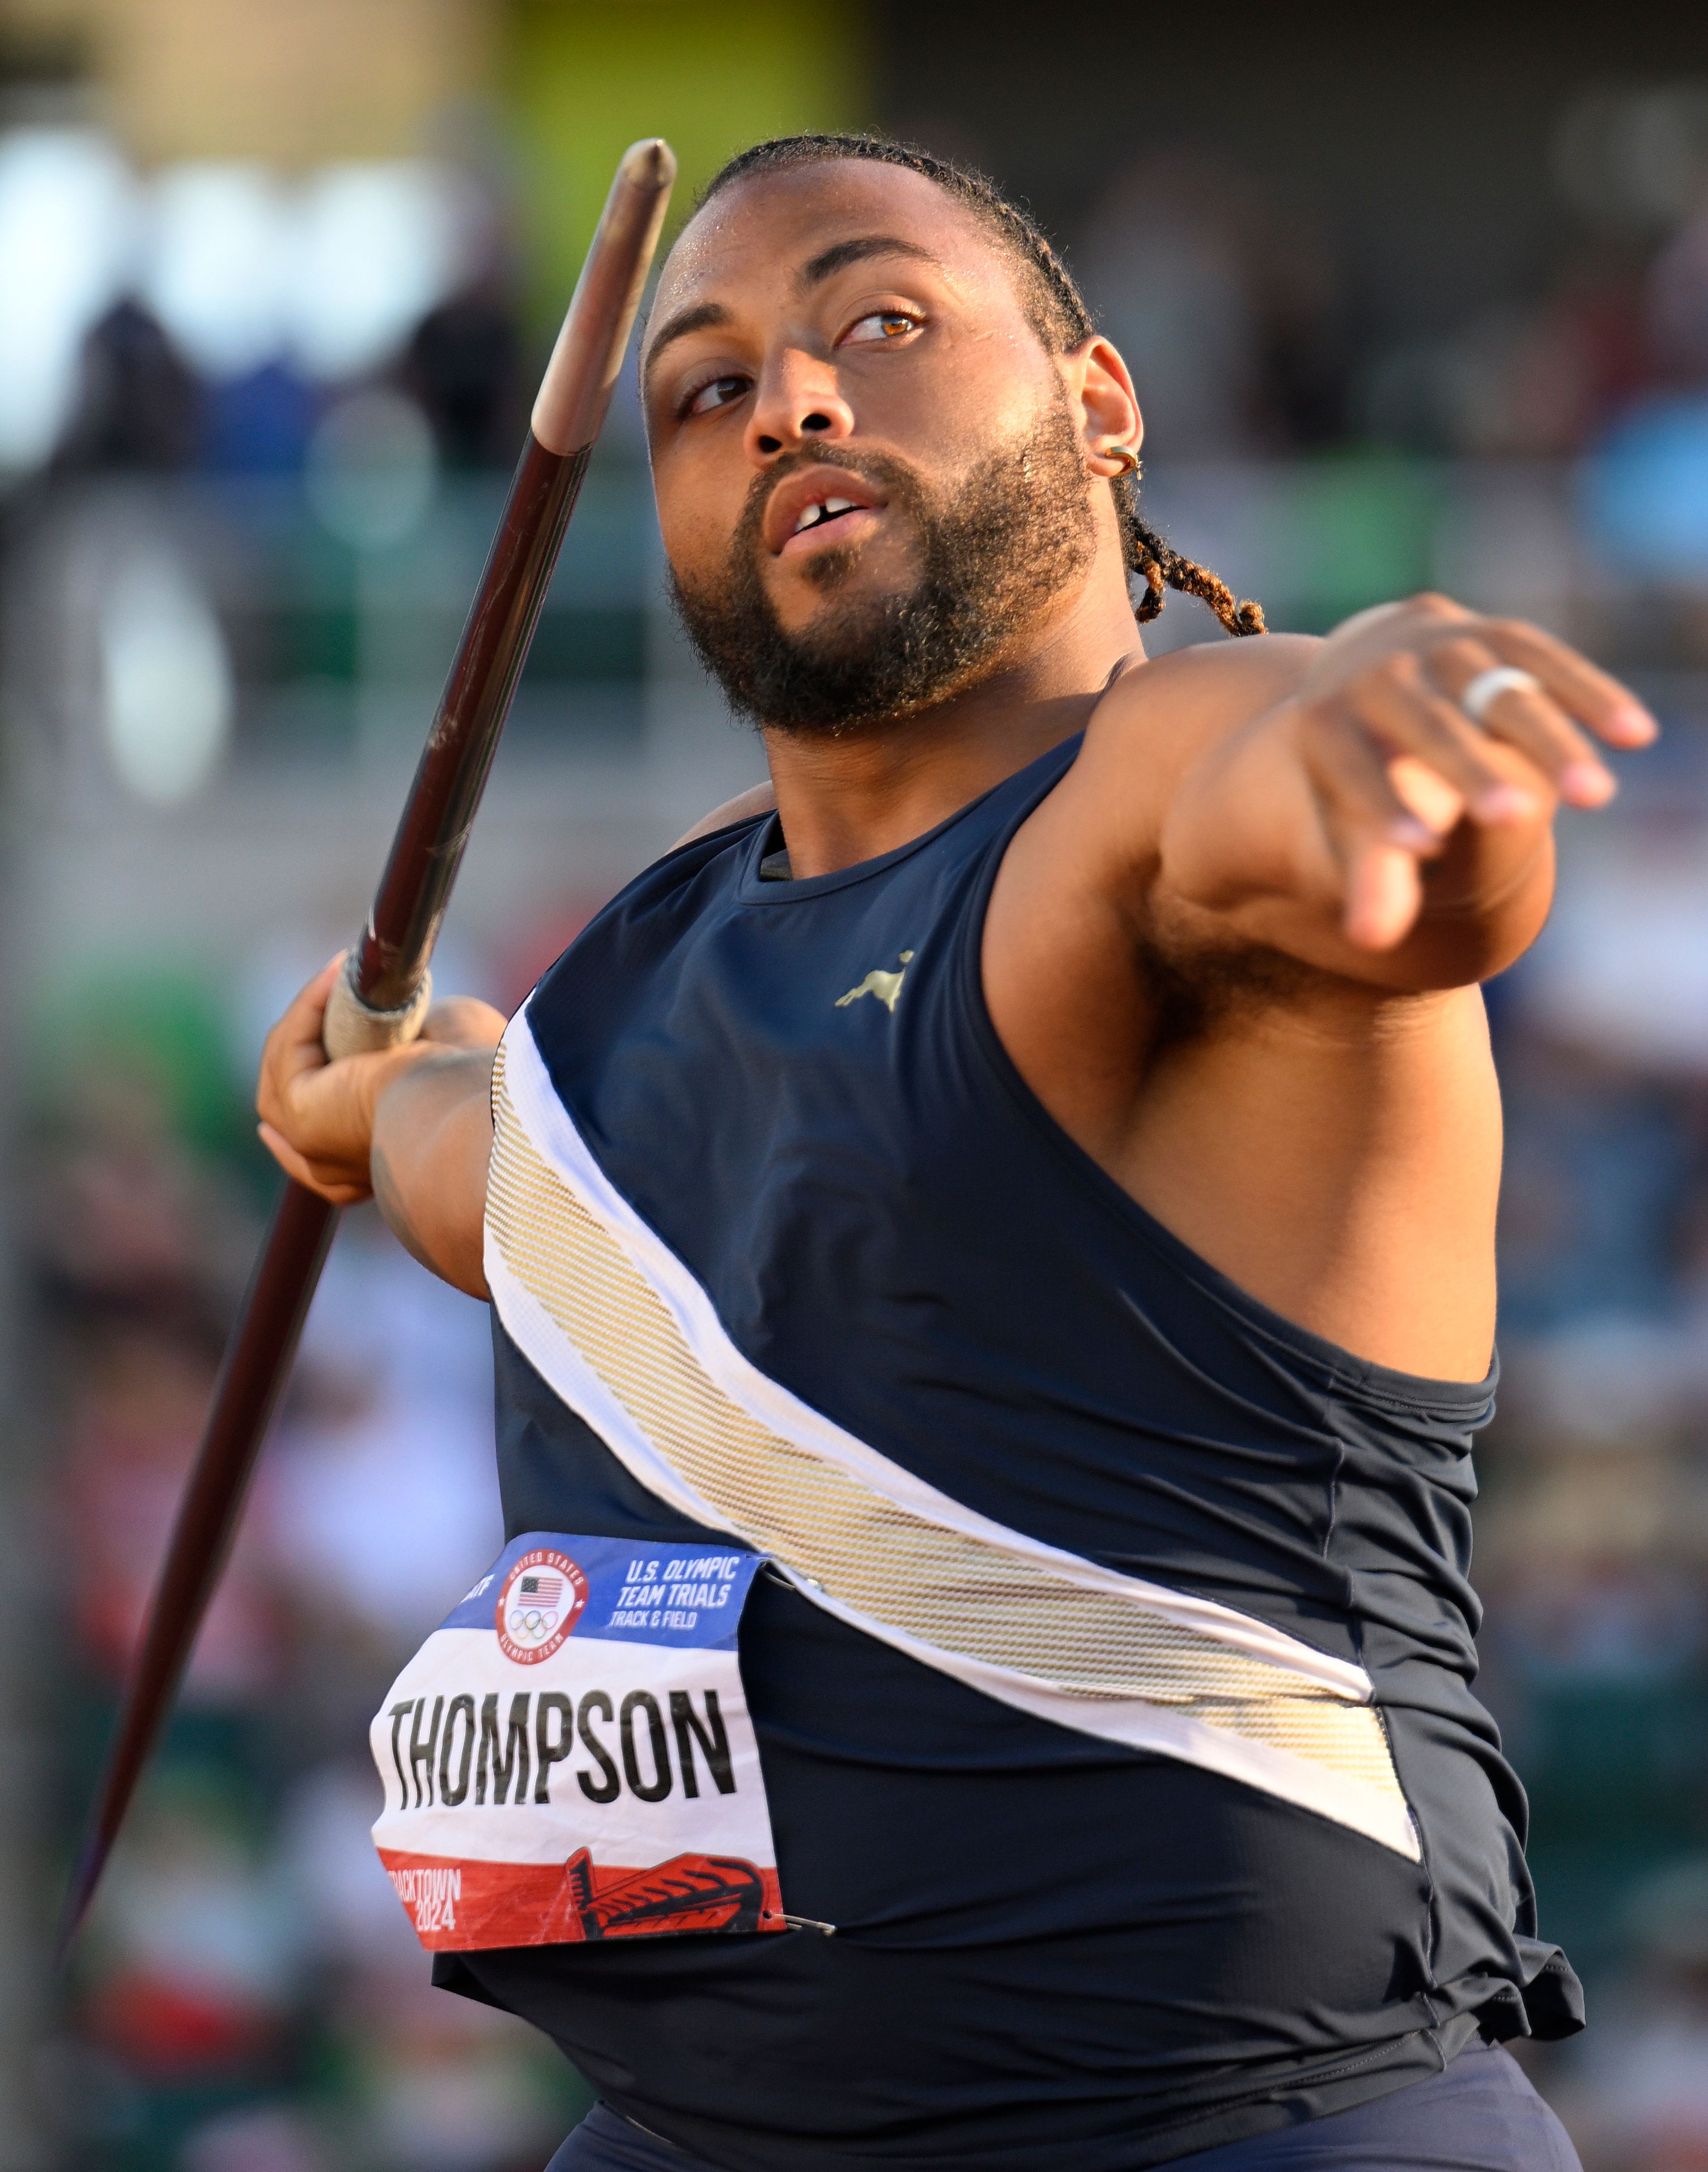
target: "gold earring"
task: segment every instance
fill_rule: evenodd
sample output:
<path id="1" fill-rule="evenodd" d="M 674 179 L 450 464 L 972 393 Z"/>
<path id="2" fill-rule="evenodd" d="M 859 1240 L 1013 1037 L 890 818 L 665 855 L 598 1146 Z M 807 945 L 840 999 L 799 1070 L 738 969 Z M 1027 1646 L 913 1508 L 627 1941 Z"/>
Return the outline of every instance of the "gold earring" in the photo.
<path id="1" fill-rule="evenodd" d="M 1107 449 L 1105 456 L 1119 460 L 1121 465 L 1116 479 L 1130 475 L 1137 476 L 1141 470 L 1141 464 L 1138 454 L 1133 448 L 1127 446 L 1115 446 Z"/>

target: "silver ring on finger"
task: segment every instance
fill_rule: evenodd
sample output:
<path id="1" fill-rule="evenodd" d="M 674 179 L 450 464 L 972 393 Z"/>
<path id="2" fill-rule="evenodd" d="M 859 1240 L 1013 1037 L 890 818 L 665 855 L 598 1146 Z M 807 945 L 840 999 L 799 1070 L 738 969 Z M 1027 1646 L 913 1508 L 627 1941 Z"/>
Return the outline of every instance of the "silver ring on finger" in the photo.
<path id="1" fill-rule="evenodd" d="M 1503 695 L 1511 692 L 1542 693 L 1543 684 L 1531 671 L 1512 665 L 1496 665 L 1478 673 L 1463 689 L 1458 697 L 1458 706 L 1480 727 L 1485 726 L 1492 704 Z"/>

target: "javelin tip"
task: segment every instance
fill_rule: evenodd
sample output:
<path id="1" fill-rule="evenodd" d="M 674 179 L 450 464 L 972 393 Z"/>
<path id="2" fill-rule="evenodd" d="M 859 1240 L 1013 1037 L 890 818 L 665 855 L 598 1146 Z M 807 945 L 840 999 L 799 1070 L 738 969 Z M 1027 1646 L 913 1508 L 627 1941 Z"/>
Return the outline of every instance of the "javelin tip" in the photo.
<path id="1" fill-rule="evenodd" d="M 619 171 L 624 181 L 662 194 L 673 187 L 678 170 L 677 160 L 667 142 L 660 137 L 644 138 L 631 146 L 620 161 Z"/>
<path id="2" fill-rule="evenodd" d="M 534 438 L 548 453 L 567 457 L 590 447 L 599 431 L 622 359 L 663 225 L 677 167 L 675 157 L 662 137 L 638 141 L 624 153 L 533 410 Z"/>

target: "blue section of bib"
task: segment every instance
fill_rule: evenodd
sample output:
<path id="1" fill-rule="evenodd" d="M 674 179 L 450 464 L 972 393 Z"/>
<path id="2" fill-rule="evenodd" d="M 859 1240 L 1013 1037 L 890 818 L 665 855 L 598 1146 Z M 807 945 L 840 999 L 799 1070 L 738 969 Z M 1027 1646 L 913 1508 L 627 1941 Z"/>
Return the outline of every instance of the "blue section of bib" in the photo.
<path id="1" fill-rule="evenodd" d="M 579 1638 L 637 1642 L 679 1648 L 734 1649 L 742 1609 L 763 1556 L 726 1546 L 639 1546 L 631 1540 L 535 1530 L 519 1535 L 440 1625 L 443 1628 L 497 1630 L 496 1606 L 513 1570 L 532 1552 L 567 1558 L 586 1579 L 586 1599 L 569 1633 Z M 539 1572 L 547 1583 L 564 1583 L 564 1573 L 547 1560 Z M 539 1593 L 523 1593 L 519 1600 L 539 1600 Z M 568 1594 L 553 1593 L 555 1605 Z"/>

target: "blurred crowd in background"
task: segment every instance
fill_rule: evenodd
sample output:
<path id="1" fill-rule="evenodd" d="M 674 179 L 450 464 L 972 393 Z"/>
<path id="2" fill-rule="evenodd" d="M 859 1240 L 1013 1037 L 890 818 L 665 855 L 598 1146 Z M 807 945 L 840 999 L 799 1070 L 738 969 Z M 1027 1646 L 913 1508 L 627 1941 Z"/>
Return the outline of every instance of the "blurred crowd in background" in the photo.
<path id="1" fill-rule="evenodd" d="M 1511 161 L 1523 214 L 1496 270 L 1407 310 L 1408 234 L 1379 139 L 1362 152 L 1360 241 L 1229 126 L 1179 127 L 1168 31 L 1140 43 L 1163 87 L 1082 143 L 1046 99 L 1018 126 L 1007 47 L 921 83 L 899 10 L 760 4 L 715 28 L 675 0 L 371 0 L 342 10 L 208 0 L 37 0 L 0 12 L 0 701 L 4 728 L 9 1237 L 17 1266 L 0 1506 L 8 1530 L 0 1850 L 19 1863 L 23 1996 L 0 1999 L 0 2172 L 537 2172 L 584 2100 L 574 2073 L 518 2024 L 436 1992 L 370 1847 L 366 1724 L 397 1665 L 498 1549 L 485 1313 L 415 1268 L 364 1209 L 348 1218 L 180 1715 L 63 1994 L 40 1972 L 41 1944 L 273 1179 L 246 1112 L 260 1030 L 293 987 L 352 930 L 486 546 L 542 356 L 616 149 L 663 128 L 695 180 L 760 133 L 862 123 L 907 131 L 1031 192 L 1134 371 L 1147 417 L 1147 487 L 1158 523 L 1291 627 L 1311 629 L 1424 583 L 1541 619 L 1627 673 L 1670 726 L 1609 815 L 1565 825 L 1560 908 L 1534 956 L 1489 991 L 1512 1131 L 1501 1222 L 1503 1390 L 1477 1530 L 1486 1687 L 1532 1792 L 1544 1923 L 1587 1976 L 1593 2030 L 1529 2062 L 1596 2172 L 1708 2172 L 1708 33 L 1678 39 L 1669 67 L 1620 71 L 1588 54 L 1533 94 Z M 760 763 L 687 660 L 664 605 L 636 410 L 624 392 L 576 524 L 451 927 L 439 980 L 513 1006 L 603 896 Z M 1335 124 L 1291 92 L 1279 135 L 1290 159 Z M 1180 599 L 1156 629 L 1163 646 L 1214 632 Z M 910 13 L 942 42 L 959 19 L 937 0 Z M 1324 45 L 1313 80 L 1332 103 L 1335 52 Z"/>

